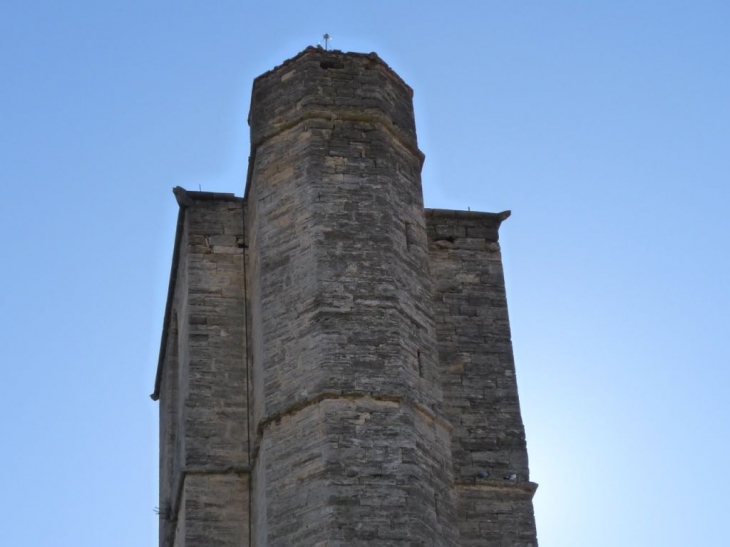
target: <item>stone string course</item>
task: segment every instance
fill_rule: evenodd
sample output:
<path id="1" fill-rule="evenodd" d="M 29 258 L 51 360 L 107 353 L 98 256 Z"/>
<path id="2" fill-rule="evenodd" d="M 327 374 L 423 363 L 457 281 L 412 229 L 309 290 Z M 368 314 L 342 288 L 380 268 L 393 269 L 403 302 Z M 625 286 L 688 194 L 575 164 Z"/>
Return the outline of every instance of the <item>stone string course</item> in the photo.
<path id="1" fill-rule="evenodd" d="M 417 146 L 411 89 L 374 54 L 346 54 L 311 48 L 255 80 L 250 115 L 252 154 L 244 200 L 229 194 L 175 191 L 181 208 L 154 400 L 160 401 L 160 547 L 461 546 L 537 547 L 525 438 L 519 406 L 498 237 L 499 225 L 509 214 L 424 210 L 420 175 L 423 157 Z"/>

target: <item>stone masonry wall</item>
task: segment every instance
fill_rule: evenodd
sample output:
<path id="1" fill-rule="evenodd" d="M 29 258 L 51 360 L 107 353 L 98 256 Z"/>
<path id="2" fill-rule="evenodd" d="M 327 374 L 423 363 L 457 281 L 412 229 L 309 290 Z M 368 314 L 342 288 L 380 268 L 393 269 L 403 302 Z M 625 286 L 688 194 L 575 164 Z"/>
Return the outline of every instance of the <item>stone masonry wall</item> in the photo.
<path id="1" fill-rule="evenodd" d="M 433 299 L 446 413 L 453 426 L 452 451 L 462 546 L 512 546 L 533 547 L 537 545 L 531 498 L 537 485 L 530 482 L 524 429 L 520 412 L 498 235 L 499 225 L 510 213 L 495 214 L 457 211 L 427 210 L 431 273 L 434 284 Z"/>
<path id="2" fill-rule="evenodd" d="M 182 197 L 183 220 L 178 248 L 179 253 L 161 386 L 159 390 L 161 415 L 160 433 L 161 439 L 160 543 L 163 547 L 234 546 L 246 545 L 248 520 L 248 479 L 247 412 L 242 261 L 242 201 L 232 196 L 190 192 Z"/>
<path id="3" fill-rule="evenodd" d="M 420 175 L 424 157 L 417 146 L 411 90 L 376 54 L 356 54 L 310 48 L 254 81 L 250 118 L 252 148 L 245 197 L 174 189 L 181 208 L 158 376 L 153 397 L 160 400 L 160 547 L 537 547 L 525 436 L 520 412 L 498 236 L 499 225 L 509 214 L 424 210 Z"/>
<path id="4" fill-rule="evenodd" d="M 311 49 L 255 81 L 251 111 L 253 153 L 247 224 L 251 270 L 251 315 L 256 435 L 254 496 L 256 508 L 256 540 L 267 547 L 298 545 L 370 545 L 380 537 L 385 545 L 412 545 L 416 537 L 426 545 L 456 545 L 448 423 L 443 419 L 430 286 L 420 175 L 422 156 L 416 147 L 410 89 L 375 56 L 355 55 Z"/>

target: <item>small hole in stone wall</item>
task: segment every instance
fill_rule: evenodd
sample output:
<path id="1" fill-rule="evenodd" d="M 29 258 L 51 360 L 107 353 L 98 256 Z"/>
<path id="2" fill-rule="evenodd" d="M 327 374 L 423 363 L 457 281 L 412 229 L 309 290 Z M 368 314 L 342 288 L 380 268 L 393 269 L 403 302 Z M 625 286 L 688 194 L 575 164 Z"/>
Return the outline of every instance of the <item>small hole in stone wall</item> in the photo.
<path id="1" fill-rule="evenodd" d="M 328 60 L 324 61 L 320 61 L 320 67 L 327 70 L 328 69 L 340 69 L 344 68 L 344 64 L 340 61 Z"/>
<path id="2" fill-rule="evenodd" d="M 418 352 L 417 353 L 418 369 L 419 375 L 422 379 L 423 377 L 423 372 L 422 353 L 420 349 L 416 351 Z"/>
<path id="3" fill-rule="evenodd" d="M 455 239 L 453 236 L 447 236 L 445 237 L 438 237 L 434 240 L 437 241 L 447 241 L 451 243 L 454 243 Z"/>

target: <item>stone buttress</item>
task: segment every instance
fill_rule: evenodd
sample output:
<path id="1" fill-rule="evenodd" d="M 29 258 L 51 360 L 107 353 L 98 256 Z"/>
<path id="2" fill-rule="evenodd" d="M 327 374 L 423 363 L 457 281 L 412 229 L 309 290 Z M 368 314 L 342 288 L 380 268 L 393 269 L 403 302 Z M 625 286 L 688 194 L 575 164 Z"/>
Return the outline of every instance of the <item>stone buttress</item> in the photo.
<path id="1" fill-rule="evenodd" d="M 498 232 L 501 222 L 509 216 L 509 212 L 496 213 L 438 210 L 426 210 L 430 255 L 430 268 L 434 291 L 433 309 L 435 314 L 440 368 L 442 376 L 446 416 L 453 426 L 452 451 L 461 546 L 537 546 L 532 500 L 537 485 L 530 482 L 525 436 L 519 404 Z"/>
<path id="2" fill-rule="evenodd" d="M 248 534 L 249 478 L 244 316 L 242 261 L 242 200 L 231 195 L 177 190 L 180 209 L 158 372 L 153 399 L 160 399 L 160 547 L 240 546 Z"/>

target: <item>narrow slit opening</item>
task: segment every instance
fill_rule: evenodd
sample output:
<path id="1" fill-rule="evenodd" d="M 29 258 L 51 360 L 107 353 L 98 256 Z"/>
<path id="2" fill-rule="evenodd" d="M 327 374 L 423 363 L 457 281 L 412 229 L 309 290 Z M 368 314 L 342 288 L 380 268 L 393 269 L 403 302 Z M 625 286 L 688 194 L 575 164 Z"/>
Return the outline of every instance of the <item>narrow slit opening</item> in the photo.
<path id="1" fill-rule="evenodd" d="M 344 68 L 344 64 L 342 62 L 331 60 L 320 61 L 320 66 L 321 68 L 326 70 L 331 69 L 340 69 Z"/>

